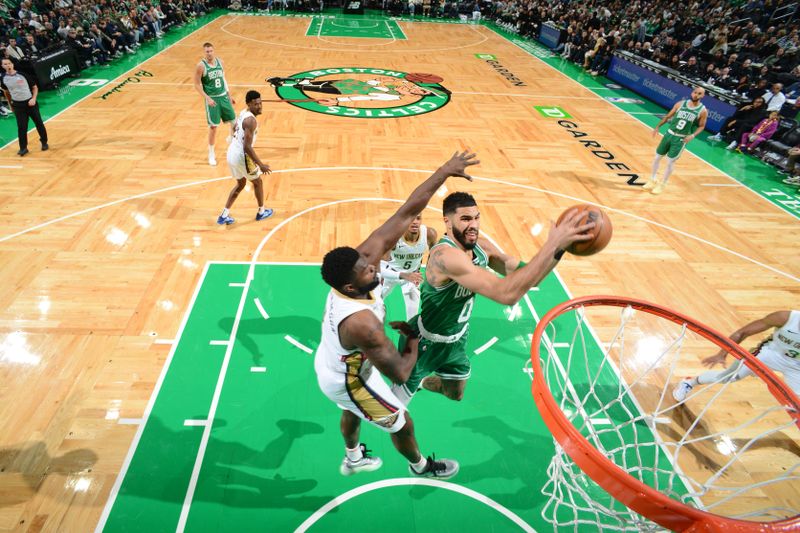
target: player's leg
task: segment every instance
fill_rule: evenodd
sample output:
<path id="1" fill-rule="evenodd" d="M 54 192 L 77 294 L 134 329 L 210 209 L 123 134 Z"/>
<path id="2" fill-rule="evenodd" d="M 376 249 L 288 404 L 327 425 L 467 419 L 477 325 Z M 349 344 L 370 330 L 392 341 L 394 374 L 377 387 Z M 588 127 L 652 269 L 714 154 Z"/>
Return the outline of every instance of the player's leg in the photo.
<path id="1" fill-rule="evenodd" d="M 754 374 L 742 361 L 738 360 L 726 368 L 718 371 L 711 370 L 694 377 L 687 378 L 681 381 L 673 390 L 673 398 L 678 402 L 683 402 L 694 387 L 703 384 L 708 384 L 724 382 L 734 382 Z"/>
<path id="2" fill-rule="evenodd" d="M 236 116 L 235 111 L 229 97 L 225 95 L 215 99 L 220 113 L 220 120 L 229 125 L 230 131 L 227 141 L 229 143 L 231 142 L 234 131 Z"/>
<path id="3" fill-rule="evenodd" d="M 462 401 L 467 381 L 471 374 L 471 365 L 465 351 L 467 334 L 454 343 L 445 345 L 442 349 L 445 355 L 441 358 L 433 376 L 427 376 L 421 385 L 424 389 L 441 394 L 454 401 Z"/>
<path id="4" fill-rule="evenodd" d="M 217 164 L 215 156 L 215 141 L 217 128 L 221 122 L 220 111 L 218 104 L 211 106 L 206 101 L 205 105 L 207 121 L 209 127 L 208 136 L 208 159 L 209 165 L 214 166 Z"/>
<path id="5" fill-rule="evenodd" d="M 462 401 L 467 381 L 466 379 L 460 379 L 456 380 L 450 379 L 444 379 L 437 375 L 432 375 L 425 378 L 422 383 L 422 387 L 429 391 L 439 393 L 452 400 L 457 401 Z"/>
<path id="6" fill-rule="evenodd" d="M 671 137 L 668 148 L 667 155 L 667 163 L 661 181 L 657 182 L 650 192 L 653 194 L 659 194 L 663 192 L 673 171 L 676 162 L 682 153 L 685 147 L 684 139 L 674 136 L 669 136 Z"/>
<path id="7" fill-rule="evenodd" d="M 671 135 L 667 132 L 662 138 L 656 149 L 656 155 L 653 161 L 651 174 L 648 181 L 643 188 L 648 190 L 654 188 L 657 182 L 657 176 L 661 159 L 667 154 L 669 147 L 669 138 Z"/>
<path id="8" fill-rule="evenodd" d="M 235 220 L 229 216 L 230 209 L 235 202 L 241 192 L 244 188 L 247 180 L 243 177 L 239 178 L 233 177 L 236 178 L 236 183 L 230 192 L 224 208 L 221 214 L 218 218 L 217 223 L 227 225 L 232 224 Z"/>
<path id="9" fill-rule="evenodd" d="M 252 180 L 255 195 L 258 205 L 258 210 L 255 219 L 258 221 L 263 220 L 269 217 L 273 214 L 273 210 L 264 207 L 264 202 L 263 181 L 260 175 Z"/>

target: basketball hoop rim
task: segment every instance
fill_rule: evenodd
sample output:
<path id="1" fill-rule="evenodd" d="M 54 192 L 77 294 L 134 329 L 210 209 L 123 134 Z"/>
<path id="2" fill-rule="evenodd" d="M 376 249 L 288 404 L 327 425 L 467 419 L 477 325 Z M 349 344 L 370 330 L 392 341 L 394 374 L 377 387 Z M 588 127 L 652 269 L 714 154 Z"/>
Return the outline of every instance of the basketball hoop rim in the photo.
<path id="1" fill-rule="evenodd" d="M 742 360 L 753 373 L 765 382 L 770 392 L 780 403 L 788 408 L 800 428 L 800 400 L 774 373 L 738 344 L 706 325 L 685 315 L 653 303 L 633 298 L 601 295 L 592 295 L 572 299 L 553 307 L 539 321 L 532 337 L 531 360 L 533 371 L 532 393 L 536 404 L 546 424 L 564 450 L 580 468 L 613 497 L 631 509 L 664 527 L 674 531 L 781 532 L 796 531 L 800 523 L 800 515 L 774 522 L 754 522 L 724 517 L 691 507 L 671 498 L 639 481 L 625 472 L 592 445 L 563 414 L 545 381 L 539 357 L 539 350 L 547 325 L 563 313 L 583 307 L 601 306 L 630 307 L 681 324 Z"/>

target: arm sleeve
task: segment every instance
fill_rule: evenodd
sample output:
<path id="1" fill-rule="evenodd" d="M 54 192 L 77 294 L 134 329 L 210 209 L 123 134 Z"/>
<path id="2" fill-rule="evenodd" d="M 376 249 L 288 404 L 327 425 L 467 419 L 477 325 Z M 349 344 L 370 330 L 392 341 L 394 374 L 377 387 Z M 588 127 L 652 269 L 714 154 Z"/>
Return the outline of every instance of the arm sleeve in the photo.
<path id="1" fill-rule="evenodd" d="M 380 271 L 381 277 L 385 280 L 400 280 L 399 272 L 395 270 L 391 267 L 387 261 L 381 260 L 380 263 Z"/>

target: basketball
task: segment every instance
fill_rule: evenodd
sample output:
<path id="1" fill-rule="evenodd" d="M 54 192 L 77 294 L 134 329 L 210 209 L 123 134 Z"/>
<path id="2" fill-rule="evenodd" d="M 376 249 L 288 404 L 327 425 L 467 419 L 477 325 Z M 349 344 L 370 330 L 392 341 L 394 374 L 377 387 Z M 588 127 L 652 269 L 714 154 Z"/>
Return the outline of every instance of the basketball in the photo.
<path id="1" fill-rule="evenodd" d="M 571 207 L 564 211 L 559 217 L 557 221 L 557 226 L 569 214 L 573 213 L 576 209 L 582 212 L 579 223 L 580 226 L 591 222 L 595 222 L 595 227 L 589 232 L 595 237 L 591 240 L 573 243 L 567 250 L 570 254 L 581 256 L 587 256 L 595 254 L 603 250 L 607 245 L 611 238 L 613 230 L 611 222 L 607 215 L 599 208 L 593 205 L 587 204 L 580 204 Z"/>
<path id="2" fill-rule="evenodd" d="M 428 83 L 433 84 L 440 83 L 444 80 L 442 77 L 434 74 L 424 73 L 409 73 L 405 79 L 411 82 L 416 83 Z"/>

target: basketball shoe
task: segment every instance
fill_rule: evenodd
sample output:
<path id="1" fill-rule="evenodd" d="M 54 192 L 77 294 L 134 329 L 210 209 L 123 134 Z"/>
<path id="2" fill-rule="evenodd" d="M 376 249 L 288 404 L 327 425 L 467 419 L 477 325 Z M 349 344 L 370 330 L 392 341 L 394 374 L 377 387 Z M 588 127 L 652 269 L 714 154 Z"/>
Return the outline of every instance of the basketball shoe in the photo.
<path id="1" fill-rule="evenodd" d="M 651 190 L 656 184 L 656 180 L 650 179 L 649 178 L 645 184 L 644 183 L 643 189 L 646 190 Z"/>
<path id="2" fill-rule="evenodd" d="M 650 192 L 655 195 L 661 194 L 664 190 L 666 186 L 663 182 L 657 182 L 653 187 Z"/>
<path id="3" fill-rule="evenodd" d="M 217 220 L 217 224 L 220 225 L 229 225 L 234 223 L 235 221 L 236 220 L 229 216 L 224 216 L 220 215 Z"/>
<path id="4" fill-rule="evenodd" d="M 686 378 L 680 382 L 672 391 L 672 395 L 676 402 L 681 403 L 685 400 L 690 391 L 693 389 L 692 380 L 691 378 Z"/>
<path id="5" fill-rule="evenodd" d="M 262 211 L 264 212 L 257 213 L 255 220 L 258 221 L 263 220 L 273 215 L 274 210 L 269 208 Z"/>
<path id="6" fill-rule="evenodd" d="M 345 456 L 340 467 L 340 473 L 345 476 L 348 476 L 362 472 L 367 472 L 379 469 L 382 465 L 382 460 L 378 457 L 373 457 L 369 454 L 371 453 L 362 442 L 359 446 L 361 449 L 362 457 L 358 460 L 352 460 Z"/>
<path id="7" fill-rule="evenodd" d="M 459 469 L 459 465 L 457 461 L 446 459 L 436 461 L 434 453 L 427 458 L 426 465 L 422 472 L 417 472 L 409 463 L 409 473 L 414 477 L 434 478 L 443 480 L 450 479 L 458 473 Z"/>

